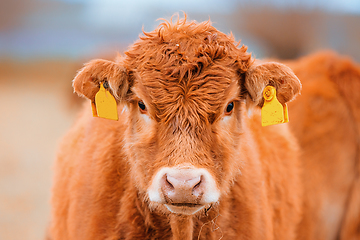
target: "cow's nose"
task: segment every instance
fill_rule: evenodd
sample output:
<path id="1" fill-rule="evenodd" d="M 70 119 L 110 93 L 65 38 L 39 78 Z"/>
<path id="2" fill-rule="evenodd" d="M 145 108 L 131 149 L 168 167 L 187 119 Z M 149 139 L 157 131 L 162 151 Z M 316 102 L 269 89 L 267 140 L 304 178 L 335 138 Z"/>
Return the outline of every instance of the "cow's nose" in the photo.
<path id="1" fill-rule="evenodd" d="M 190 165 L 180 165 L 173 167 L 162 167 L 154 176 L 147 191 L 150 202 L 162 204 L 172 213 L 190 215 L 195 213 L 207 206 L 218 201 L 220 196 L 220 191 L 214 178 L 207 169 L 201 168 L 196 168 Z"/>
<path id="2" fill-rule="evenodd" d="M 197 204 L 200 200 L 204 192 L 205 188 L 205 182 L 203 179 L 202 175 L 195 175 L 191 172 L 187 173 L 182 170 L 179 174 L 174 173 L 172 174 L 167 173 L 163 177 L 161 185 L 161 189 L 168 203 L 175 204 Z"/>

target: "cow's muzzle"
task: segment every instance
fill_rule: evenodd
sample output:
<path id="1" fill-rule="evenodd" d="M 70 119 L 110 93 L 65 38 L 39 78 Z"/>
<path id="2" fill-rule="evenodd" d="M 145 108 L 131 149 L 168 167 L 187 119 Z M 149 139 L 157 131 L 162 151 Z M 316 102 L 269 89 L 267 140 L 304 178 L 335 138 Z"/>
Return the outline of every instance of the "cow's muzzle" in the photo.
<path id="1" fill-rule="evenodd" d="M 206 206 L 218 201 L 220 193 L 214 179 L 206 169 L 195 168 L 187 165 L 188 166 L 180 166 L 169 168 L 167 167 L 160 169 L 154 177 L 148 190 L 148 194 L 150 201 L 164 204 L 168 210 L 174 213 L 190 215 L 197 212 Z"/>

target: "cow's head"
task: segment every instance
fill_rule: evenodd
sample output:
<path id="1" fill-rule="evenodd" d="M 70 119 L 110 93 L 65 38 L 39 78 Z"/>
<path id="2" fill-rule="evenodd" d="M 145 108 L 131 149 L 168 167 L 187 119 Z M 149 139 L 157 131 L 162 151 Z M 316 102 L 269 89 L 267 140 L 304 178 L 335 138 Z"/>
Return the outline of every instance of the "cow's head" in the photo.
<path id="1" fill-rule="evenodd" d="M 125 141 L 134 182 L 140 194 L 143 194 L 150 207 L 159 211 L 190 215 L 219 201 L 222 196 L 227 194 L 234 179 L 239 174 L 244 160 L 239 146 L 245 142 L 247 128 L 245 124 L 246 108 L 255 108 L 262 105 L 262 91 L 268 84 L 276 87 L 279 101 L 283 103 L 291 100 L 300 90 L 299 80 L 288 67 L 275 62 L 258 64 L 252 59 L 245 46 L 238 48 L 232 37 L 219 32 L 207 22 L 197 23 L 181 20 L 176 23 L 162 23 L 158 29 L 143 36 L 130 49 L 123 58 L 119 57 L 116 61 L 94 60 L 85 65 L 75 78 L 73 83 L 75 91 L 79 94 L 93 100 L 96 93 L 99 89 L 99 82 L 108 81 L 112 93 L 118 101 L 126 103 L 121 111 L 127 111 L 129 117 Z"/>

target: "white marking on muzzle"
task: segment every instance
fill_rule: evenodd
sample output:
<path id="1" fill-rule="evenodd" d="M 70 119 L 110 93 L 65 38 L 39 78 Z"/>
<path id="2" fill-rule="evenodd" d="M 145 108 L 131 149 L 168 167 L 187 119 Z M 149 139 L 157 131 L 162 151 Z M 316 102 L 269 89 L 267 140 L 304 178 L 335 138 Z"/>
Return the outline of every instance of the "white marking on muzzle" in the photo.
<path id="1" fill-rule="evenodd" d="M 165 175 L 182 177 L 182 175 L 186 175 L 187 177 L 192 176 L 196 177 L 201 176 L 202 181 L 204 181 L 204 192 L 200 200 L 200 204 L 207 204 L 214 203 L 218 201 L 220 196 L 220 192 L 215 180 L 211 174 L 206 169 L 200 168 L 196 168 L 190 165 L 179 165 L 179 166 L 168 168 L 170 167 L 164 167 L 159 170 L 155 175 L 152 180 L 151 184 L 148 189 L 147 193 L 150 201 L 160 203 L 167 203 L 161 189 L 161 183 L 162 179 Z"/>

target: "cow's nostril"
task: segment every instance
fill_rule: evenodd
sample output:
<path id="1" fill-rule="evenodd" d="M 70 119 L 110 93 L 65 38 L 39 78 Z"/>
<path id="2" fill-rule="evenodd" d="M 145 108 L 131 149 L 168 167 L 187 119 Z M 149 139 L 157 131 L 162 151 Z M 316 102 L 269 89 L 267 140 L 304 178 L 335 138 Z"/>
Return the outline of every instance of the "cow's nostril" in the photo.
<path id="1" fill-rule="evenodd" d="M 197 184 L 193 187 L 193 191 L 200 187 L 202 181 L 202 177 L 201 176 L 198 182 L 199 183 L 195 183 Z"/>
<path id="2" fill-rule="evenodd" d="M 201 175 L 199 179 L 199 180 L 192 189 L 192 195 L 196 196 L 197 197 L 198 197 L 202 195 L 204 190 L 202 186 L 204 185 L 203 181 L 203 177 Z"/>
<path id="3" fill-rule="evenodd" d="M 167 188 L 170 190 L 173 190 L 174 188 L 174 187 L 170 181 L 169 181 L 167 176 L 164 178 L 166 179 L 166 183 L 165 183 Z"/>

